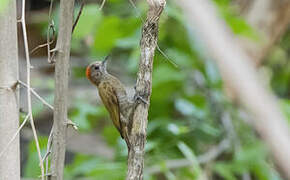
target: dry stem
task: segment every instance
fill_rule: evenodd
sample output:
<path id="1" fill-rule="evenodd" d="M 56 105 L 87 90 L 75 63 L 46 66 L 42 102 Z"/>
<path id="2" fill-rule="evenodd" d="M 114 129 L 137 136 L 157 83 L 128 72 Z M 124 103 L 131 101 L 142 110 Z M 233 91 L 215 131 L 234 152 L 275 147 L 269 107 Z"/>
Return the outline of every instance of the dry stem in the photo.
<path id="1" fill-rule="evenodd" d="M 36 129 L 35 127 L 33 118 L 32 113 L 31 94 L 31 93 L 28 89 L 27 92 L 27 97 L 28 113 L 33 133 L 37 151 L 39 160 L 39 164 L 41 169 L 41 179 L 44 180 L 44 166 L 42 160 L 41 152 L 38 140 Z M 28 46 L 27 35 L 25 19 L 25 0 L 23 0 L 22 3 L 22 14 L 20 22 L 21 22 L 23 35 L 25 52 L 26 59 L 27 83 L 28 88 L 30 88 L 30 69 L 31 67 Z"/>
<path id="2" fill-rule="evenodd" d="M 51 180 L 63 180 L 63 173 L 65 156 L 66 142 L 67 123 L 68 89 L 69 61 L 70 55 L 71 35 L 73 23 L 74 0 L 61 0 L 60 3 L 59 28 L 59 32 L 56 46 L 55 65 L 55 88 L 54 111 L 53 136 L 51 160 Z"/>
<path id="3" fill-rule="evenodd" d="M 139 65 L 139 70 L 137 75 L 136 92 L 136 96 L 142 98 L 149 103 L 140 102 L 134 110 L 133 114 L 133 118 L 130 123 L 129 131 L 128 158 L 128 165 L 127 180 L 143 180 L 144 156 L 145 152 L 144 151 L 146 140 L 146 133 L 148 112 L 152 87 L 152 78 L 153 62 L 155 50 L 157 45 L 158 33 L 158 29 L 159 19 L 162 12 L 165 6 L 166 2 L 165 0 L 146 0 L 149 6 L 149 10 L 147 14 L 147 18 L 143 26 L 142 31 L 142 37 L 140 42 L 141 46 L 141 57 Z"/>

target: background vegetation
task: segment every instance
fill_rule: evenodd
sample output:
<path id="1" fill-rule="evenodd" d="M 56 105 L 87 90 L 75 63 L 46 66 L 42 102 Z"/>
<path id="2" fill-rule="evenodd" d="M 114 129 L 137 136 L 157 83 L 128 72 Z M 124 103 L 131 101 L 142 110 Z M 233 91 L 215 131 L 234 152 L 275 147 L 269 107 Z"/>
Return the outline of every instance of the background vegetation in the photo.
<path id="1" fill-rule="evenodd" d="M 190 32 L 180 9 L 172 1 L 168 1 L 167 5 L 160 22 L 159 46 L 161 50 L 156 52 L 153 77 L 153 90 L 149 115 L 148 134 L 146 150 L 145 179 L 150 180 L 164 179 L 175 180 L 183 180 L 196 179 L 201 174 L 206 174 L 214 179 L 225 179 L 230 180 L 248 178 L 263 180 L 269 180 L 282 179 L 277 172 L 266 147 L 251 126 L 250 119 L 238 104 L 231 103 L 224 92 L 223 85 L 220 75 L 215 65 L 207 55 L 196 34 Z M 127 153 L 125 144 L 109 119 L 108 114 L 98 99 L 96 88 L 89 84 L 85 77 L 85 66 L 94 60 L 102 60 L 104 56 L 111 53 L 112 57 L 109 64 L 109 71 L 130 87 L 134 84 L 139 58 L 139 45 L 141 26 L 147 7 L 144 1 L 136 1 L 136 9 L 129 1 L 113 0 L 107 0 L 104 7 L 100 12 L 98 3 L 87 3 L 72 38 L 72 60 L 70 90 L 70 119 L 78 125 L 80 131 L 69 133 L 68 138 L 75 146 L 84 146 L 84 143 L 72 140 L 78 136 L 90 134 L 97 139 L 85 139 L 85 146 L 89 147 L 89 152 L 80 148 L 68 148 L 65 172 L 65 178 L 70 180 L 79 178 L 121 180 L 125 178 Z M 290 31 L 288 30 L 279 43 L 267 57 L 259 71 L 262 77 L 279 97 L 281 107 L 289 121 L 290 117 L 289 85 L 290 77 L 289 57 L 290 53 Z M 245 37 L 258 42 L 261 38 L 246 22 L 238 13 L 237 7 L 233 6 L 230 0 L 214 0 L 221 15 L 236 35 Z M 50 65 L 37 66 L 43 54 L 39 52 L 34 54 L 35 69 L 32 86 L 41 91 L 50 103 L 53 99 L 53 78 Z M 23 146 L 22 159 L 23 169 L 22 176 L 28 178 L 35 178 L 39 177 L 37 155 L 33 140 L 22 131 Z M 46 148 L 47 137 L 52 121 L 52 112 L 43 112 L 44 107 L 35 100 L 34 107 L 34 114 L 42 137 L 40 141 L 44 152 Z M 46 38 L 47 16 L 41 18 L 43 12 L 47 13 L 47 8 L 30 12 L 30 36 L 37 34 L 44 42 Z M 217 150 L 217 145 L 226 140 L 231 144 L 223 152 L 213 159 L 204 163 L 198 164 L 196 159 L 210 150 Z M 191 165 L 177 167 L 173 169 L 166 165 L 167 160 L 187 160 Z M 58 15 L 58 9 L 57 4 L 53 12 L 54 20 Z M 99 149 L 102 145 L 106 147 L 95 153 L 91 148 Z M 31 44 L 35 41 L 39 44 L 39 40 L 31 40 Z M 157 168 L 158 173 L 152 173 Z M 104 151 L 109 151 L 108 155 Z"/>

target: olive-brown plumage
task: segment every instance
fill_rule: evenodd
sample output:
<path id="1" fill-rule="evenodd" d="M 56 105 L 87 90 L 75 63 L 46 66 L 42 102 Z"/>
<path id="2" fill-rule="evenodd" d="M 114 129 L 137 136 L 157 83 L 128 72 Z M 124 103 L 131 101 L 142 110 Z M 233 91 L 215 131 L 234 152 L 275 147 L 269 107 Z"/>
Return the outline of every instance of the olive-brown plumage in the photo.
<path id="1" fill-rule="evenodd" d="M 128 109 L 130 103 L 124 86 L 118 79 L 107 72 L 106 67 L 107 57 L 103 62 L 97 61 L 91 64 L 87 67 L 86 74 L 87 78 L 95 85 L 97 86 L 99 94 L 104 105 L 108 111 L 113 122 L 113 123 L 120 133 L 123 139 L 126 135 L 126 124 L 128 121 Z"/>

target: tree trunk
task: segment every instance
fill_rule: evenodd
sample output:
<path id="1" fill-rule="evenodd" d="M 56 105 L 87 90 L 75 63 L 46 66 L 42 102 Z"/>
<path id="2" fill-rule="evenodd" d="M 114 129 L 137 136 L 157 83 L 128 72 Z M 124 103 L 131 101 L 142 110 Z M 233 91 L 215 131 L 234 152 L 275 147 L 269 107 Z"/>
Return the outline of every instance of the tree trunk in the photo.
<path id="1" fill-rule="evenodd" d="M 0 146 L 0 152 L 6 147 L 9 141 L 17 131 L 19 123 L 18 95 L 16 86 L 18 78 L 18 59 L 17 36 L 16 7 L 16 1 L 11 0 L 8 5 L 4 10 L 0 12 L 0 80 Z M 14 180 L 20 180 L 20 159 L 19 140 L 19 136 L 17 136 L 10 146 L 5 150 L 4 155 L 0 157 L 0 179 L 7 180 L 5 179 Z"/>
<path id="2" fill-rule="evenodd" d="M 55 82 L 55 88 L 54 111 L 53 138 L 52 154 L 51 165 L 51 180 L 63 180 L 63 173 L 65 156 L 66 138 L 67 127 L 67 123 L 68 87 L 69 68 L 70 48 L 71 37 L 73 21 L 74 4 L 74 0 L 60 0 L 60 18 L 59 31 L 57 43 L 56 47 Z"/>
<path id="3" fill-rule="evenodd" d="M 129 134 L 128 155 L 128 165 L 127 180 L 143 180 L 144 156 L 145 152 L 146 134 L 148 113 L 151 93 L 152 91 L 152 80 L 153 62 L 155 50 L 157 46 L 158 36 L 158 31 L 159 19 L 162 12 L 165 6 L 166 2 L 165 0 L 146 0 L 149 6 L 149 10 L 147 14 L 147 18 L 143 26 L 142 31 L 142 37 L 140 42 L 141 48 L 141 57 L 139 65 L 139 70 L 137 75 L 136 92 L 136 97 L 142 98 L 139 103 L 134 110 L 131 125 L 129 128 Z"/>

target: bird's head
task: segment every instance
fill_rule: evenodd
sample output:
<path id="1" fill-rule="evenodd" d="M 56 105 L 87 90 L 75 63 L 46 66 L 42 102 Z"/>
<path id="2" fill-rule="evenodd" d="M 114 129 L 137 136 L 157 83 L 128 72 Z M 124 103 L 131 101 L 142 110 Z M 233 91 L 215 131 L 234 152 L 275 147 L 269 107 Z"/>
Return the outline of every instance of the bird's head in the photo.
<path id="1" fill-rule="evenodd" d="M 107 73 L 106 67 L 108 58 L 108 56 L 102 61 L 98 61 L 94 62 L 87 66 L 86 71 L 86 75 L 87 77 L 93 84 L 98 85 L 103 78 Z"/>

